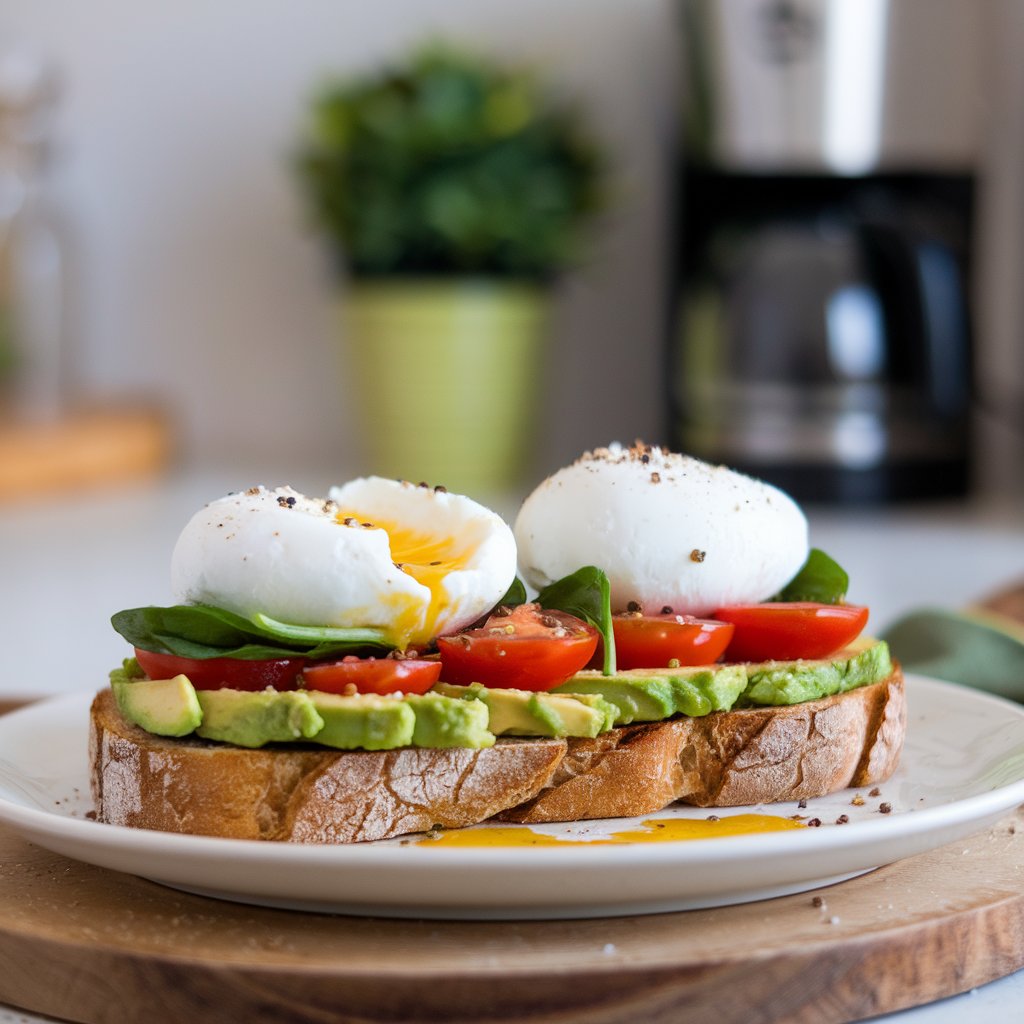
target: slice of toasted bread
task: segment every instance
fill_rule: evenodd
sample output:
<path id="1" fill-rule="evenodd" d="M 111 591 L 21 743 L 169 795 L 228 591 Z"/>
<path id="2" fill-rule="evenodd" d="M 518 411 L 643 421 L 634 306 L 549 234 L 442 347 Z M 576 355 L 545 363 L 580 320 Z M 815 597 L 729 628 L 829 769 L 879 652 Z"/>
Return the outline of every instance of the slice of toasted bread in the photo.
<path id="1" fill-rule="evenodd" d="M 498 816 L 503 820 L 525 824 L 650 814 L 677 800 L 698 806 L 738 806 L 814 797 L 852 786 L 870 785 L 888 778 L 896 768 L 904 737 L 906 716 L 903 676 L 898 667 L 890 677 L 878 683 L 807 703 L 778 707 L 759 707 L 617 728 L 594 739 L 570 739 L 568 750 L 547 788 L 531 800 Z"/>
<path id="2" fill-rule="evenodd" d="M 503 739 L 485 750 L 405 748 L 380 752 L 334 751 L 303 744 L 251 750 L 191 738 L 165 740 L 128 723 L 121 715 L 109 690 L 100 691 L 92 704 L 90 730 L 92 789 L 98 818 L 108 823 L 191 834 L 318 843 L 340 843 L 381 839 L 428 830 L 433 826 L 460 827 L 495 817 L 509 822 L 536 823 L 641 815 L 657 811 L 677 800 L 700 806 L 733 806 L 811 797 L 884 780 L 894 771 L 902 745 L 906 717 L 902 676 L 898 668 L 886 681 L 791 707 L 760 707 L 616 728 L 593 739 Z"/>
<path id="3" fill-rule="evenodd" d="M 93 701 L 90 717 L 91 788 L 99 821 L 171 832 L 238 838 L 337 843 L 379 839 L 431 829 L 435 824 L 451 828 L 477 823 L 535 796 L 549 780 L 567 750 L 564 739 L 506 740 L 481 750 L 405 748 L 378 752 L 343 752 L 299 745 L 251 750 L 194 738 L 168 739 L 150 734 L 123 719 L 109 690 L 103 690 Z"/>

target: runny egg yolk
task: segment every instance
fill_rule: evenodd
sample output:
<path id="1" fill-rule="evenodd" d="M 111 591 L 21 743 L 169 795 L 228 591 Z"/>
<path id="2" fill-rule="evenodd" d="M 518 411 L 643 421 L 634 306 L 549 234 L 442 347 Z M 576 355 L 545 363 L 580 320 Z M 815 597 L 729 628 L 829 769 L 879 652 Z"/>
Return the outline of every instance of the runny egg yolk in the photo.
<path id="1" fill-rule="evenodd" d="M 637 827 L 612 833 L 601 838 L 583 839 L 553 836 L 521 825 L 503 826 L 487 825 L 441 832 L 421 839 L 419 846 L 500 847 L 519 846 L 588 846 L 692 840 L 802 829 L 806 825 L 791 819 L 775 815 L 746 813 L 709 819 L 657 818 L 644 820 Z"/>
<path id="2" fill-rule="evenodd" d="M 388 536 L 391 556 L 396 566 L 430 591 L 430 599 L 424 620 L 421 605 L 409 605 L 402 601 L 403 607 L 397 608 L 393 633 L 400 647 L 404 647 L 412 639 L 423 641 L 433 638 L 438 617 L 446 610 L 448 602 L 442 586 L 443 581 L 449 573 L 465 568 L 470 552 L 461 549 L 454 537 L 418 532 L 403 524 L 376 519 L 372 521 L 355 511 L 345 510 L 337 513 L 337 520 L 344 525 L 358 525 L 363 528 L 382 529 Z"/>

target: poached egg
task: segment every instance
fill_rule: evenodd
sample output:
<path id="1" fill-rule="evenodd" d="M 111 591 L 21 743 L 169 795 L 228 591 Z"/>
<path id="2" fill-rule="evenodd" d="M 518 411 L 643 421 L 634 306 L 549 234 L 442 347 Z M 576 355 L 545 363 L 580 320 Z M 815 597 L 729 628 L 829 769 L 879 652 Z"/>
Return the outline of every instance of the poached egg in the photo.
<path id="1" fill-rule="evenodd" d="M 632 448 L 615 445 L 589 452 L 543 481 L 523 503 L 514 527 L 522 575 L 538 589 L 586 564 L 601 567 L 609 578 L 613 611 L 625 611 L 633 601 L 650 614 L 667 607 L 680 614 L 706 615 L 728 604 L 764 601 L 779 591 L 801 568 L 808 554 L 808 526 L 802 511 L 788 495 L 769 485 L 729 469 L 637 442 Z"/>
<path id="2" fill-rule="evenodd" d="M 331 489 L 329 499 L 307 497 L 288 487 L 255 487 L 211 502 L 193 516 L 178 539 L 171 560 L 172 589 L 177 602 L 211 604 L 248 617 L 258 612 L 288 624 L 381 629 L 398 649 L 429 643 L 435 636 L 463 629 L 492 608 L 507 591 L 516 573 L 516 548 L 511 529 L 497 514 L 468 498 L 439 488 L 368 476 Z"/>

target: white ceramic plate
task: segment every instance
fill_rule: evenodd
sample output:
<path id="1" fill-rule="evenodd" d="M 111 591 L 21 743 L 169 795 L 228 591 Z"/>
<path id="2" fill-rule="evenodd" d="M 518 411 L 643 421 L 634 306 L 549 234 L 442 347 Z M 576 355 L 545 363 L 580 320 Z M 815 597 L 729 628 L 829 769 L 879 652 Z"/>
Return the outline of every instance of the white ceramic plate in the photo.
<path id="1" fill-rule="evenodd" d="M 449 848 L 408 840 L 344 846 L 318 846 L 195 837 L 110 826 L 88 820 L 87 721 L 89 694 L 58 697 L 0 718 L 0 819 L 31 841 L 66 856 L 202 894 L 251 903 L 308 910 L 396 917 L 487 919 L 586 917 L 672 911 L 756 900 L 815 888 L 954 841 L 988 825 L 1024 801 L 1024 707 L 952 684 L 914 677 L 908 679 L 909 723 L 901 767 L 875 797 L 862 788 L 863 805 L 851 804 L 855 790 L 813 800 L 805 810 L 793 803 L 718 811 L 722 815 L 752 812 L 819 817 L 822 827 L 700 840 L 567 847 Z M 564 838 L 596 838 L 640 822 L 621 820 L 535 827 L 536 831 Z M 672 807 L 656 817 L 708 817 L 707 809 Z M 879 813 L 881 802 L 891 805 L 891 814 Z M 845 813 L 848 823 L 834 824 Z"/>

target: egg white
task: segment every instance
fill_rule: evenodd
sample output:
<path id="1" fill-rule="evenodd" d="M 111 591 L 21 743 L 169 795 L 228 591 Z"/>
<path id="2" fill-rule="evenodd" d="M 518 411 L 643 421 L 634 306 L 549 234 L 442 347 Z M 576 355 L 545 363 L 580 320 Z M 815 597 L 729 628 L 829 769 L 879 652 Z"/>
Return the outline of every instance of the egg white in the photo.
<path id="1" fill-rule="evenodd" d="M 172 590 L 179 603 L 210 603 L 248 617 L 258 612 L 289 624 L 380 628 L 399 649 L 426 644 L 436 636 L 461 629 L 488 611 L 504 594 L 516 573 L 516 549 L 511 530 L 500 517 L 467 497 L 371 476 L 332 489 L 329 499 L 310 499 L 287 487 L 272 489 L 257 487 L 213 501 L 194 515 L 179 537 L 171 559 Z"/>
<path id="2" fill-rule="evenodd" d="M 521 570 L 528 582 L 539 588 L 587 564 L 601 567 L 609 577 L 613 610 L 622 611 L 633 601 L 651 614 L 669 606 L 674 612 L 703 615 L 728 604 L 761 601 L 771 597 L 797 573 L 808 555 L 807 522 L 800 508 L 783 491 L 734 471 L 639 443 L 631 448 L 614 445 L 588 453 L 544 481 L 524 502 L 514 525 Z"/>

